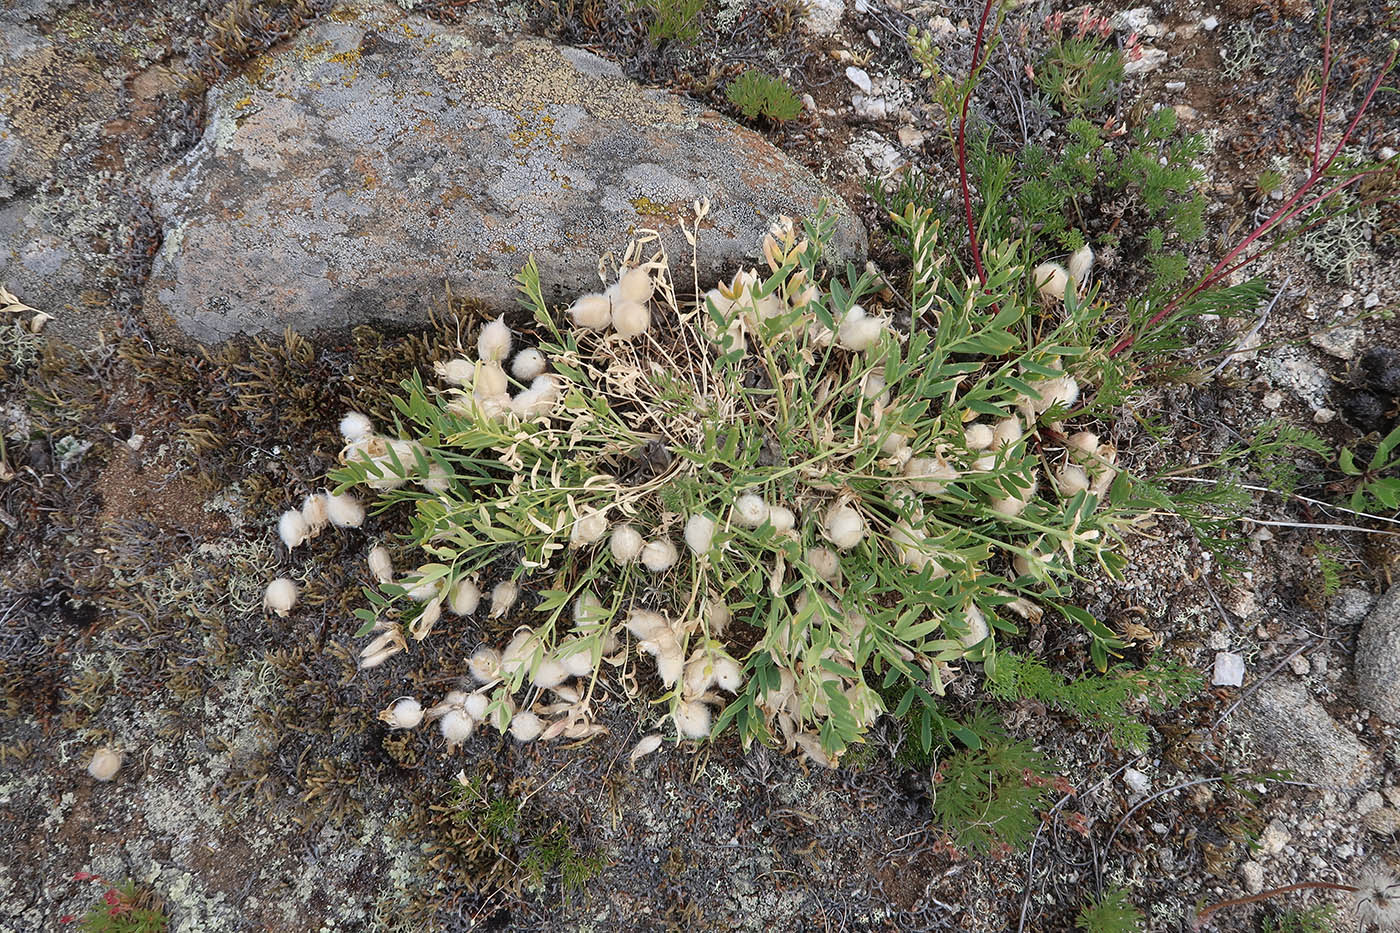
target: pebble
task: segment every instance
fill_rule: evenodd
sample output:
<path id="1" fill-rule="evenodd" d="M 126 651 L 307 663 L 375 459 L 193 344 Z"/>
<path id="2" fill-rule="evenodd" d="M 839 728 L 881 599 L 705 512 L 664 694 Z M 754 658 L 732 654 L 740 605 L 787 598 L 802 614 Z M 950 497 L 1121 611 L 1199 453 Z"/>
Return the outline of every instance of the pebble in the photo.
<path id="1" fill-rule="evenodd" d="M 1122 775 L 1124 782 L 1134 793 L 1141 794 L 1146 792 L 1150 786 L 1150 779 L 1148 775 L 1133 768 L 1129 768 Z"/>
<path id="2" fill-rule="evenodd" d="M 1179 119 L 1184 122 L 1192 122 L 1199 118 L 1200 114 L 1195 108 L 1184 104 L 1173 105 L 1173 109 L 1176 113 Z"/>
<path id="3" fill-rule="evenodd" d="M 1275 855 L 1282 851 L 1291 839 L 1290 835 L 1276 823 L 1271 823 L 1265 829 L 1261 835 L 1259 843 L 1261 849 L 1265 854 Z"/>
<path id="4" fill-rule="evenodd" d="M 1218 17 L 1211 15 L 1201 19 L 1200 26 L 1207 31 L 1214 31 L 1219 25 Z"/>
<path id="5" fill-rule="evenodd" d="M 1237 654 L 1223 651 L 1216 653 L 1212 677 L 1212 684 L 1216 686 L 1242 686 L 1245 670 L 1244 658 Z"/>
<path id="6" fill-rule="evenodd" d="M 1390 786 L 1381 789 L 1381 793 L 1392 806 L 1400 807 L 1400 787 Z"/>
<path id="7" fill-rule="evenodd" d="M 1373 790 L 1362 795 L 1357 801 L 1355 805 L 1355 810 L 1358 815 L 1363 817 L 1383 807 L 1385 802 L 1380 792 Z"/>
<path id="8" fill-rule="evenodd" d="M 1185 90 L 1187 84 L 1183 81 L 1173 81 L 1165 83 L 1165 89 L 1170 92 L 1179 92 Z"/>
<path id="9" fill-rule="evenodd" d="M 1283 400 L 1283 396 L 1281 392 L 1277 391 L 1273 391 L 1264 395 L 1262 402 L 1263 407 L 1274 412 L 1281 407 Z"/>
<path id="10" fill-rule="evenodd" d="M 1305 676 L 1311 672 L 1311 664 L 1308 658 L 1302 655 L 1296 655 L 1289 662 L 1291 670 L 1298 676 Z"/>
<path id="11" fill-rule="evenodd" d="M 1378 836 L 1389 836 L 1400 831 L 1400 810 L 1388 807 L 1383 807 L 1370 812 L 1362 818 L 1362 825 L 1369 831 Z"/>
<path id="12" fill-rule="evenodd" d="M 922 146 L 925 140 L 925 134 L 921 131 L 911 125 L 907 125 L 899 128 L 897 135 L 901 145 L 910 148 L 916 148 Z"/>
<path id="13" fill-rule="evenodd" d="M 1262 891 L 1264 886 L 1264 870 L 1262 865 L 1254 861 L 1246 861 L 1241 866 L 1241 873 L 1246 891 L 1251 894 L 1256 894 Z"/>
<path id="14" fill-rule="evenodd" d="M 881 47 L 881 41 L 877 33 L 872 29 L 866 31 L 866 36 L 868 40 L 874 47 L 879 48 Z"/>
<path id="15" fill-rule="evenodd" d="M 845 70 L 845 74 L 849 81 L 868 95 L 872 89 L 872 82 L 868 73 L 864 70 L 855 66 L 848 66 Z"/>
<path id="16" fill-rule="evenodd" d="M 1363 307 L 1367 309 L 1373 308 L 1379 305 L 1381 300 L 1377 292 L 1373 291 L 1366 295 L 1363 301 Z"/>
<path id="17" fill-rule="evenodd" d="M 1314 412 L 1313 417 L 1314 422 L 1318 424 L 1327 424 L 1334 420 L 1337 414 L 1335 410 L 1328 408 L 1321 408 Z"/>
<path id="18" fill-rule="evenodd" d="M 1128 75 L 1144 74 L 1155 70 L 1163 65 L 1169 56 L 1165 50 L 1143 46 L 1141 50 L 1141 57 L 1124 65 L 1124 73 Z"/>

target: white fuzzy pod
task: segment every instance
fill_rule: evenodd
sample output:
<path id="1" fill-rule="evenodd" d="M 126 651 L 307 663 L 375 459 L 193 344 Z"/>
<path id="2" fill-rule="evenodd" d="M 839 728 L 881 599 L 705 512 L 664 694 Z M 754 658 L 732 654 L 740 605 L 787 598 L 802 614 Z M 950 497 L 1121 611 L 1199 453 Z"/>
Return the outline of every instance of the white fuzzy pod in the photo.
<path id="1" fill-rule="evenodd" d="M 475 727 L 475 721 L 463 710 L 451 709 L 439 720 L 439 728 L 448 745 L 449 751 L 453 750 L 471 736 Z"/>
<path id="2" fill-rule="evenodd" d="M 695 555 L 700 556 L 707 554 L 711 548 L 715 527 L 715 521 L 706 516 L 698 514 L 692 516 L 688 519 L 684 529 L 684 539 L 688 547 Z"/>
<path id="3" fill-rule="evenodd" d="M 823 532 L 826 538 L 839 549 L 848 549 L 858 544 L 865 537 L 865 523 L 859 512 L 849 505 L 840 505 L 829 510 L 825 517 Z"/>
<path id="4" fill-rule="evenodd" d="M 910 487 L 921 494 L 937 495 L 944 492 L 948 483 L 959 478 L 960 472 L 942 459 L 920 457 L 911 459 L 904 465 L 904 476 L 908 478 Z"/>
<path id="5" fill-rule="evenodd" d="M 742 668 L 736 660 L 726 655 L 720 655 L 714 661 L 714 682 L 717 687 L 731 693 L 737 693 L 741 688 L 744 682 Z"/>
<path id="6" fill-rule="evenodd" d="M 629 525 L 624 524 L 616 527 L 613 531 L 610 541 L 610 550 L 614 559 L 621 564 L 630 563 L 638 558 L 645 544 L 643 537 L 635 528 Z"/>
<path id="7" fill-rule="evenodd" d="M 352 493 L 345 493 L 341 495 L 326 493 L 326 514 L 332 525 L 342 528 L 355 528 L 361 526 L 365 518 L 365 510 L 357 498 Z"/>
<path id="8" fill-rule="evenodd" d="M 411 729 L 416 727 L 423 721 L 424 711 L 418 700 L 412 697 L 403 697 L 390 706 L 388 719 L 392 728 L 399 729 Z"/>
<path id="9" fill-rule="evenodd" d="M 473 678 L 482 683 L 489 683 L 499 678 L 501 671 L 501 654 L 493 648 L 486 646 L 481 646 L 470 657 L 468 664 L 470 673 Z"/>
<path id="10" fill-rule="evenodd" d="M 297 597 L 297 586 L 291 579 L 283 577 L 274 580 L 267 586 L 264 597 L 264 610 L 272 612 L 281 617 L 286 617 L 295 604 Z"/>
<path id="11" fill-rule="evenodd" d="M 690 701 L 681 701 L 672 714 L 679 734 L 685 739 L 703 739 L 709 735 L 711 727 L 711 710 L 705 703 Z"/>
<path id="12" fill-rule="evenodd" d="M 885 322 L 881 319 L 868 317 L 864 309 L 859 305 L 854 305 L 842 320 L 838 328 L 836 337 L 838 346 L 847 350 L 857 352 L 869 350 L 877 344 L 886 330 Z"/>
<path id="13" fill-rule="evenodd" d="M 1094 259 L 1094 252 L 1087 243 L 1072 254 L 1068 262 L 1067 272 L 1069 277 L 1078 287 L 1087 281 L 1092 270 Z"/>
<path id="14" fill-rule="evenodd" d="M 508 395 L 508 381 L 500 362 L 495 360 L 488 360 L 478 363 L 473 390 L 474 397 L 480 402 L 489 399 Z"/>
<path id="15" fill-rule="evenodd" d="M 510 724 L 509 731 L 515 740 L 522 743 L 528 743 L 538 738 L 543 731 L 544 725 L 541 719 L 534 713 L 526 711 L 515 715 Z"/>
<path id="16" fill-rule="evenodd" d="M 309 536 L 314 537 L 320 534 L 325 528 L 329 522 L 324 494 L 314 493 L 307 496 L 302 505 L 300 513 L 307 526 Z"/>
<path id="17" fill-rule="evenodd" d="M 382 545 L 377 545 L 368 553 L 367 560 L 370 571 L 375 580 L 382 584 L 391 582 L 393 578 L 393 570 L 390 552 Z"/>
<path id="18" fill-rule="evenodd" d="M 1056 472 L 1054 477 L 1057 489 L 1063 497 L 1071 497 L 1089 488 L 1090 481 L 1086 471 L 1081 467 L 1075 464 L 1064 464 Z"/>
<path id="19" fill-rule="evenodd" d="M 1082 455 L 1091 455 L 1095 453 L 1100 445 L 1100 439 L 1096 433 L 1089 431 L 1079 431 L 1067 438 L 1067 446 L 1072 452 Z"/>
<path id="20" fill-rule="evenodd" d="M 529 388 L 519 393 L 510 403 L 511 410 L 522 420 L 530 420 L 552 414 L 559 397 L 558 381 L 550 373 L 535 377 Z"/>
<path id="21" fill-rule="evenodd" d="M 807 550 L 805 557 L 807 563 L 818 576 L 827 581 L 835 581 L 840 575 L 840 561 L 836 553 L 826 548 L 814 547 Z"/>
<path id="22" fill-rule="evenodd" d="M 668 539 L 663 538 L 646 543 L 642 549 L 640 557 L 643 564 L 650 572 L 661 572 L 667 570 L 675 564 L 679 556 L 675 545 Z"/>
<path id="23" fill-rule="evenodd" d="M 584 630 L 594 627 L 607 618 L 608 612 L 599 599 L 591 590 L 586 590 L 575 599 L 573 607 L 573 619 L 576 628 Z"/>
<path id="24" fill-rule="evenodd" d="M 712 637 L 717 638 L 721 637 L 732 619 L 732 614 L 729 608 L 717 597 L 712 596 L 704 603 L 704 608 L 708 633 Z"/>
<path id="25" fill-rule="evenodd" d="M 655 283 L 648 269 L 640 266 L 629 270 L 622 275 L 615 287 L 618 299 L 624 302 L 630 302 L 644 304 L 652 298 L 655 288 Z"/>
<path id="26" fill-rule="evenodd" d="M 369 418 L 360 412 L 350 411 L 343 416 L 339 423 L 339 431 L 346 443 L 353 443 L 365 440 L 373 434 L 373 425 Z"/>
<path id="27" fill-rule="evenodd" d="M 1036 267 L 1033 273 L 1034 281 L 1039 294 L 1045 299 L 1063 301 L 1069 284 L 1069 276 L 1066 270 L 1057 263 L 1042 263 Z"/>
<path id="28" fill-rule="evenodd" d="M 489 696 L 483 693 L 473 693 L 463 701 L 462 706 L 467 715 L 475 721 L 480 722 L 486 718 L 490 700 Z"/>
<path id="29" fill-rule="evenodd" d="M 576 326 L 588 329 L 601 331 L 609 327 L 612 321 L 612 302 L 607 296 L 599 294 L 586 294 L 577 299 L 567 312 Z"/>
<path id="30" fill-rule="evenodd" d="M 964 614 L 964 623 L 967 629 L 967 633 L 958 639 L 963 648 L 970 649 L 989 636 L 990 630 L 985 616 L 976 604 L 969 603 Z"/>
<path id="31" fill-rule="evenodd" d="M 1073 376 L 1065 375 L 1039 382 L 1034 385 L 1041 397 L 1032 406 L 1037 413 L 1044 412 L 1057 405 L 1072 407 L 1079 397 L 1080 391 L 1078 383 Z"/>
<path id="32" fill-rule="evenodd" d="M 434 364 L 434 370 L 440 379 L 448 384 L 460 387 L 470 387 L 473 382 L 475 371 L 475 365 L 472 361 L 461 358 L 455 358 L 444 362 L 438 362 Z"/>
<path id="33" fill-rule="evenodd" d="M 1019 418 L 1011 417 L 997 422 L 993 432 L 993 448 L 998 449 L 1015 444 L 1023 437 L 1023 428 Z"/>
<path id="34" fill-rule="evenodd" d="M 769 506 L 768 515 L 768 521 L 777 533 L 784 533 L 792 530 L 795 526 L 796 516 L 790 509 L 781 505 Z"/>
<path id="35" fill-rule="evenodd" d="M 576 650 L 571 653 L 561 656 L 559 662 L 571 677 L 586 677 L 591 675 L 594 670 L 592 652 L 588 650 Z"/>
<path id="36" fill-rule="evenodd" d="M 556 660 L 549 658 L 545 658 L 540 661 L 531 674 L 530 678 L 533 685 L 542 689 L 550 689 L 563 683 L 570 675 L 565 666 Z"/>
<path id="37" fill-rule="evenodd" d="M 650 313 L 646 306 L 635 302 L 623 301 L 614 306 L 612 313 L 612 326 L 617 335 L 625 339 L 632 339 L 646 332 L 650 323 Z"/>
<path id="38" fill-rule="evenodd" d="M 543 374 L 546 366 L 546 360 L 544 356 L 538 349 L 528 348 L 517 353 L 512 362 L 511 372 L 514 377 L 523 382 L 528 382 Z"/>
<path id="39" fill-rule="evenodd" d="M 491 607 L 489 615 L 492 618 L 497 618 L 506 614 L 515 604 L 519 597 L 520 591 L 519 585 L 512 581 L 506 580 L 496 584 L 491 593 Z"/>
<path id="40" fill-rule="evenodd" d="M 288 510 L 280 516 L 278 524 L 279 535 L 284 545 L 289 549 L 294 549 L 304 543 L 310 535 L 309 525 L 299 510 Z"/>
<path id="41" fill-rule="evenodd" d="M 102 747 L 95 751 L 87 767 L 88 774 L 96 780 L 106 782 L 112 781 L 116 777 L 122 762 L 122 756 L 109 747 Z"/>
<path id="42" fill-rule="evenodd" d="M 437 462 L 431 462 L 428 468 L 427 475 L 423 478 L 421 483 L 425 490 L 438 494 L 445 493 L 450 487 L 450 479 L 445 468 Z"/>
<path id="43" fill-rule="evenodd" d="M 463 578 L 454 583 L 449 593 L 449 608 L 456 615 L 463 616 L 473 614 L 477 609 L 481 599 L 481 592 L 474 580 Z"/>
<path id="44" fill-rule="evenodd" d="M 733 514 L 733 521 L 743 527 L 752 529 L 760 527 L 768 518 L 769 512 L 769 505 L 759 496 L 752 493 L 747 493 L 740 496 L 735 500 Z"/>
<path id="45" fill-rule="evenodd" d="M 478 334 L 477 345 L 478 360 L 501 362 L 509 356 L 512 340 L 511 333 L 502 316 L 482 327 Z"/>
<path id="46" fill-rule="evenodd" d="M 605 510 L 597 509 L 584 509 L 574 523 L 570 535 L 570 548 L 576 549 L 593 544 L 602 539 L 608 531 L 608 523 Z"/>
<path id="47" fill-rule="evenodd" d="M 406 589 L 408 597 L 416 603 L 427 603 L 438 595 L 442 586 L 442 580 L 436 580 L 421 582 L 421 574 L 416 574 L 401 581 L 401 585 Z"/>
<path id="48" fill-rule="evenodd" d="M 990 448 L 994 441 L 994 430 L 990 425 L 982 424 L 971 424 L 966 427 L 964 432 L 966 447 L 970 450 L 984 450 Z"/>

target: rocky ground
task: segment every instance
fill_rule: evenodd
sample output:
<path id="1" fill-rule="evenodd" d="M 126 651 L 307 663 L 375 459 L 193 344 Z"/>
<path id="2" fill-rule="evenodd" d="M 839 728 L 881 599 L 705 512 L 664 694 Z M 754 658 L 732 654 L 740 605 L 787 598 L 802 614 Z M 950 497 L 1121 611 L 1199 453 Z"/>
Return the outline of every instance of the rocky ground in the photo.
<path id="1" fill-rule="evenodd" d="M 1047 752 L 1072 785 L 1032 851 L 985 859 L 954 851 L 930 822 L 929 769 L 908 765 L 899 723 L 880 722 L 865 761 L 828 773 L 767 749 L 671 747 L 630 765 L 647 698 L 614 684 L 601 740 L 525 746 L 480 736 L 450 757 L 430 733 L 390 733 L 375 715 L 394 695 L 439 695 L 461 676 L 466 650 L 514 624 L 508 618 L 427 643 L 412 662 L 358 674 L 353 633 L 367 547 L 404 529 L 388 514 L 293 557 L 277 544 L 272 522 L 335 462 L 335 421 L 347 406 L 386 416 L 398 378 L 451 355 L 460 331 L 513 299 L 508 276 L 534 251 L 561 296 L 582 285 L 595 258 L 650 225 L 674 234 L 696 197 L 713 199 L 703 238 L 718 271 L 745 254 L 768 212 L 807 210 L 825 193 L 845 199 L 843 249 L 899 273 L 868 183 L 921 168 L 952 197 L 950 152 L 905 38 L 911 24 L 934 36 L 949 74 L 968 67 L 976 9 L 916 2 L 711 3 L 702 35 L 690 42 L 650 43 L 639 15 L 600 1 L 389 3 L 11 0 L 0 16 L 0 284 L 52 318 L 40 336 L 3 321 L 0 508 L 1 838 L 0 931 L 60 930 L 105 890 L 79 873 L 139 882 L 163 903 L 175 931 L 659 929 L 1069 930 L 1085 897 L 1122 883 L 1157 931 L 1185 930 L 1197 905 L 1305 880 L 1350 882 L 1372 866 L 1399 864 L 1400 539 L 1395 515 L 1362 518 L 1335 507 L 1349 492 L 1335 463 L 1281 453 L 1305 478 L 1292 497 L 1255 492 L 1239 571 L 1227 577 L 1186 528 L 1168 518 L 1131 543 L 1128 579 L 1082 589 L 1084 606 L 1137 639 L 1130 663 L 1159 650 L 1204 672 L 1208 687 L 1181 708 L 1155 717 L 1152 746 L 1139 756 L 1029 701 L 1003 712 L 1014 733 Z M 1339 446 L 1395 425 L 1400 333 L 1390 315 L 1400 297 L 1394 210 L 1335 221 L 1254 268 L 1281 294 L 1264 326 L 1222 368 L 1211 354 L 1233 323 L 1186 361 L 1194 376 L 1151 386 L 1141 406 L 1166 416 L 1171 434 L 1155 437 L 1126 414 L 1114 440 L 1141 469 L 1203 462 L 1271 417 L 1309 428 Z M 1111 111 L 1120 124 L 1162 105 L 1207 137 L 1208 235 L 1195 258 L 1202 268 L 1277 203 L 1257 185 L 1261 172 L 1305 170 L 1320 66 L 1317 15 L 1305 4 L 1231 2 L 1106 10 L 1118 39 L 1137 33 L 1144 52 Z M 975 104 L 1002 146 L 1058 139 L 1065 121 L 1022 81 L 1049 6 L 1011 12 Z M 1377 64 L 1395 9 L 1362 2 L 1337 10 L 1334 136 Z M 736 130 L 720 87 L 746 65 L 782 73 L 806 101 L 797 120 Z M 1400 96 L 1382 93 L 1355 138 L 1371 152 L 1400 148 Z M 1066 674 L 1088 666 L 1073 634 L 1036 627 L 1022 637 Z M 261 612 L 263 584 L 279 572 L 305 583 L 302 602 L 286 620 Z M 110 784 L 86 773 L 93 751 L 108 744 L 125 756 Z M 1221 914 L 1216 930 L 1259 930 L 1271 906 Z M 1131 288 L 1134 255 L 1102 256 L 1109 288 Z M 438 276 L 487 284 L 438 294 Z M 1095 233 L 1125 220 L 1104 205 Z M 376 103 L 370 117 L 348 105 L 359 93 Z M 262 331 L 206 350 L 191 343 Z M 544 65 L 512 78 L 521 56 Z M 564 98 L 567 114 L 530 108 Z"/>

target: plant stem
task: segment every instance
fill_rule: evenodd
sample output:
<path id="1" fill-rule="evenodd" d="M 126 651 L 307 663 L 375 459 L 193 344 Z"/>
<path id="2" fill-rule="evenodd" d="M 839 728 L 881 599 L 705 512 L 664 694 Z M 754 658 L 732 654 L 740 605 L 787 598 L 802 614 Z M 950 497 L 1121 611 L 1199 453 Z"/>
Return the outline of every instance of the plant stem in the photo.
<path id="1" fill-rule="evenodd" d="M 1331 36 L 1331 28 L 1334 0 L 1328 0 L 1323 41 L 1323 65 L 1319 97 L 1319 112 L 1315 136 L 1312 167 L 1316 172 L 1321 158 L 1322 138 L 1326 112 L 1326 98 L 1331 66 L 1330 44 Z"/>
<path id="2" fill-rule="evenodd" d="M 1345 884 L 1316 881 L 1308 881 L 1266 890 L 1256 894 L 1219 902 L 1198 912 L 1193 922 L 1196 929 L 1210 915 L 1224 908 L 1249 904 L 1282 894 L 1300 890 L 1315 889 L 1343 891 L 1354 893 L 1358 891 L 1357 887 Z"/>
<path id="3" fill-rule="evenodd" d="M 1350 140 L 1386 75 L 1395 64 L 1398 46 L 1393 42 L 1389 56 L 1375 77 L 1354 116 L 1325 161 L 1315 166 L 1298 191 L 1249 234 L 1192 287 L 1174 297 L 1163 309 L 1155 314 L 1138 333 L 1125 336 L 1110 350 L 1109 356 L 1114 357 L 1131 347 L 1140 334 L 1150 330 L 1189 299 L 1220 281 L 1231 273 L 1256 260 L 1278 244 L 1263 249 L 1238 262 L 1234 261 L 1258 239 L 1356 181 L 1382 170 L 1376 169 L 1353 174 L 1321 196 L 1314 197 L 1301 207 L 1296 206 L 1325 175 L 1343 148 Z M 1319 117 L 1320 123 L 1325 117 L 1324 111 Z"/>
<path id="4" fill-rule="evenodd" d="M 995 0 L 985 0 L 979 23 L 970 70 L 968 87 L 963 96 L 960 109 L 957 142 L 957 156 L 960 186 L 964 209 L 965 220 L 969 236 L 969 245 L 975 270 L 981 283 L 986 286 L 987 276 L 980 258 L 980 248 L 971 205 L 966 160 L 965 135 L 968 109 L 972 93 L 975 88 L 983 51 L 985 27 Z"/>

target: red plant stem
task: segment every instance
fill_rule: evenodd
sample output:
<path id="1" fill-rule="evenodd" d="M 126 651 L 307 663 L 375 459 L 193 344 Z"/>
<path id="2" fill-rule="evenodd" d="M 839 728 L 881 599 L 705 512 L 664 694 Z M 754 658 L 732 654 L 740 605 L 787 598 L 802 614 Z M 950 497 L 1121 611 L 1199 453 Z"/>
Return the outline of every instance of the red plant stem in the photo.
<path id="1" fill-rule="evenodd" d="M 960 109 L 957 144 L 957 155 L 961 192 L 973 263 L 980 281 L 985 286 L 987 282 L 987 277 L 980 258 L 980 250 L 971 203 L 966 162 L 965 135 L 967 116 L 971 96 L 976 83 L 983 49 L 985 27 L 995 0 L 985 0 L 979 23 L 969 75 L 969 88 L 963 97 Z"/>
<path id="2" fill-rule="evenodd" d="M 1355 893 L 1360 889 L 1350 885 L 1317 881 L 1303 882 L 1263 891 L 1256 894 L 1220 902 L 1202 910 L 1195 916 L 1196 927 L 1210 915 L 1224 908 L 1243 905 L 1263 900 L 1275 896 L 1300 890 L 1317 889 L 1343 891 Z"/>
<path id="3" fill-rule="evenodd" d="M 1396 61 L 1397 50 L 1393 47 L 1387 61 L 1376 76 L 1352 119 L 1325 162 L 1314 168 L 1297 192 L 1231 250 L 1216 266 L 1192 287 L 1174 298 L 1148 321 L 1141 331 L 1148 331 L 1175 310 L 1185 301 L 1219 281 L 1230 273 L 1255 260 L 1267 250 L 1263 250 L 1244 261 L 1231 266 L 1235 259 L 1258 239 L 1278 226 L 1359 179 L 1378 170 L 1355 174 L 1323 195 L 1315 198 L 1302 208 L 1293 208 L 1326 173 L 1342 149 L 1350 139 L 1388 72 Z M 1123 337 L 1108 353 L 1111 358 L 1132 346 L 1137 338 L 1136 334 Z"/>
<path id="4" fill-rule="evenodd" d="M 1316 130 L 1312 163 L 1312 167 L 1315 172 L 1321 159 L 1322 138 L 1326 112 L 1326 100 L 1331 64 L 1330 50 L 1331 28 L 1334 0 L 1329 0 L 1326 12 L 1323 43 L 1323 65 L 1318 107 L 1319 113 Z"/>

